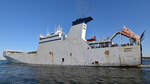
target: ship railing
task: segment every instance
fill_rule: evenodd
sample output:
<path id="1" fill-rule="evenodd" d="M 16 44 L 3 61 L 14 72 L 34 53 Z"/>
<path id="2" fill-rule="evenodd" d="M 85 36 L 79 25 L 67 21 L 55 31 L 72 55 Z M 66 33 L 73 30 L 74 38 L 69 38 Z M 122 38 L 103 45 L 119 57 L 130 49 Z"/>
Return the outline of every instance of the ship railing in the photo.
<path id="1" fill-rule="evenodd" d="M 102 41 L 92 42 L 88 42 L 88 45 L 92 48 L 100 48 L 113 47 L 118 47 L 121 46 L 119 47 L 129 46 L 133 46 L 137 44 L 131 43 L 120 44 L 120 45 L 109 40 L 107 41 Z"/>

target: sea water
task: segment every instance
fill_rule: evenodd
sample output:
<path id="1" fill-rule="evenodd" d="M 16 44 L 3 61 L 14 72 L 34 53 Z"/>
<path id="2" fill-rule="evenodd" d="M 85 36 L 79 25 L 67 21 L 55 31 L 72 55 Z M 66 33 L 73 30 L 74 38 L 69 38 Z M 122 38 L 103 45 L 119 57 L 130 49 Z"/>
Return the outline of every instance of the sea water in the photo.
<path id="1" fill-rule="evenodd" d="M 92 67 L 74 66 L 59 66 L 41 65 L 36 65 L 18 64 L 12 64 L 4 63 L 4 62 L 0 64 L 0 84 L 150 84 L 150 68 L 144 68 L 126 67 Z M 143 63 L 150 64 L 150 60 L 143 60 Z"/>

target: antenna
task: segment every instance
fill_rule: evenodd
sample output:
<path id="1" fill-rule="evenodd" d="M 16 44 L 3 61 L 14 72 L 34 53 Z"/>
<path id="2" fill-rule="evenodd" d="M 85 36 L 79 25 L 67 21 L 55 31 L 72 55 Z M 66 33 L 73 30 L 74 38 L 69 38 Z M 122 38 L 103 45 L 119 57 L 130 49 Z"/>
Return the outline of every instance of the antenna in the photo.
<path id="1" fill-rule="evenodd" d="M 123 25 L 123 29 L 128 29 L 126 25 Z"/>
<path id="2" fill-rule="evenodd" d="M 49 34 L 48 23 L 46 26 L 46 34 L 48 35 Z"/>
<path id="3" fill-rule="evenodd" d="M 58 25 L 55 33 L 56 34 L 60 33 L 60 34 L 64 33 L 62 31 L 62 29 L 61 25 Z"/>
<path id="4" fill-rule="evenodd" d="M 58 31 L 57 30 L 57 24 L 55 24 L 54 27 L 54 32 Z"/>

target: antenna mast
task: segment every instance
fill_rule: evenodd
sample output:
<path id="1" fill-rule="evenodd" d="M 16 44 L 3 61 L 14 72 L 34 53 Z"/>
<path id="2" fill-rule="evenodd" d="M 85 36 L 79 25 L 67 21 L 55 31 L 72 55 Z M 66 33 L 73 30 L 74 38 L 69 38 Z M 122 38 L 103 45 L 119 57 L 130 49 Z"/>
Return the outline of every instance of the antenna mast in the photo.
<path id="1" fill-rule="evenodd" d="M 49 32 L 48 25 L 46 25 L 46 34 L 49 35 Z"/>

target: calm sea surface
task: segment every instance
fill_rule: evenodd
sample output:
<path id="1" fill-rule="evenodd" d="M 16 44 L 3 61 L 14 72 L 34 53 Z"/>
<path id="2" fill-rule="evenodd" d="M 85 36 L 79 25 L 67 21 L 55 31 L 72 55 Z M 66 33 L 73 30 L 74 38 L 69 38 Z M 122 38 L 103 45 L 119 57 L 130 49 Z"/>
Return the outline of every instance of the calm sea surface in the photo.
<path id="1" fill-rule="evenodd" d="M 150 68 L 133 68 L 123 67 L 125 68 L 119 67 L 86 67 L 68 66 L 51 66 L 43 65 L 45 66 L 39 65 L 29 65 L 17 64 L 13 64 L 1 63 L 0 66 L 0 84 L 150 84 Z M 150 64 L 150 60 L 144 60 L 143 63 L 148 64 Z"/>

